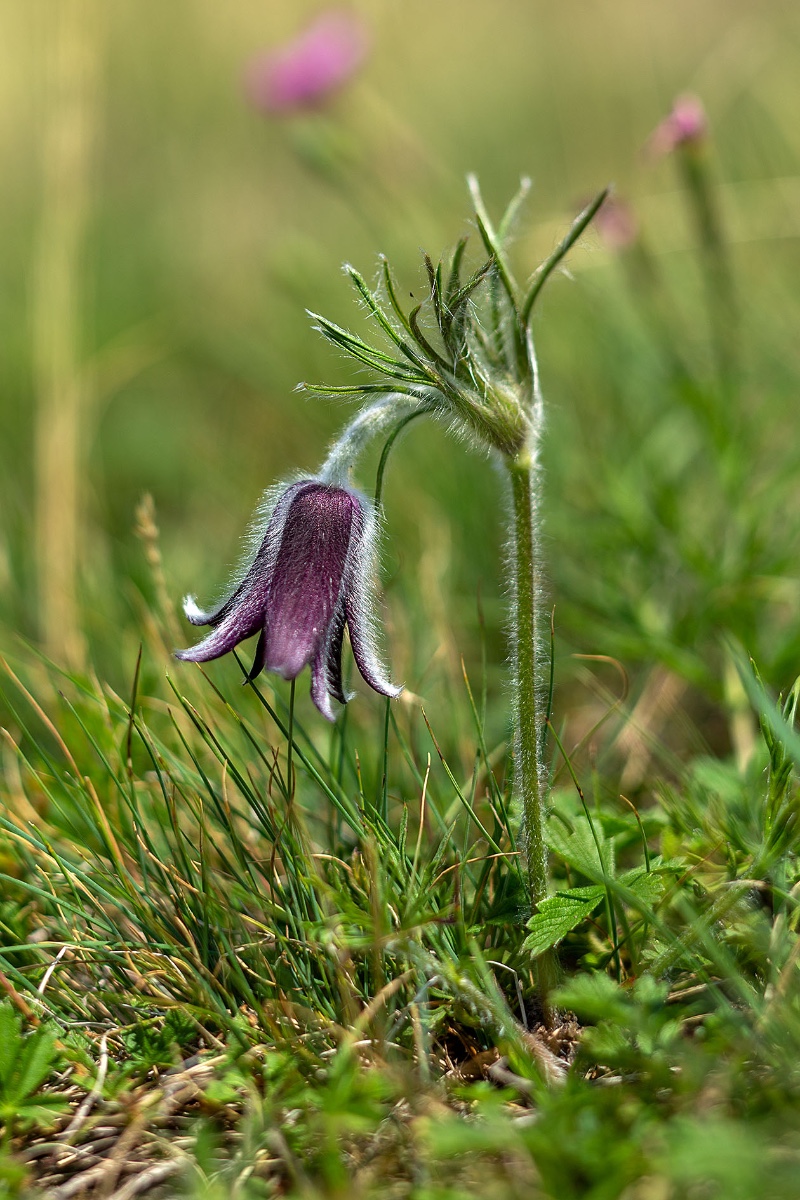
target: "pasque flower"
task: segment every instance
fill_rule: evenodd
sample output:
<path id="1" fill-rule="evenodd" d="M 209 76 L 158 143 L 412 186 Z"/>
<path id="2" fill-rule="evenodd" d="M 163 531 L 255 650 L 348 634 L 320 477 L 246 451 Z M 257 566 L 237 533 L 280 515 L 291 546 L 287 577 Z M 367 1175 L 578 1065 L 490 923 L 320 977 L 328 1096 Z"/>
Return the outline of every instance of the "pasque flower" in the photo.
<path id="1" fill-rule="evenodd" d="M 342 679 L 342 655 L 344 631 L 347 626 L 353 654 L 361 675 L 374 690 L 390 698 L 402 690 L 391 683 L 377 653 L 371 587 L 375 572 L 376 521 L 373 505 L 353 489 L 318 479 L 305 479 L 281 489 L 251 563 L 228 597 L 212 610 L 202 611 L 190 595 L 183 606 L 191 624 L 211 626 L 211 632 L 193 648 L 176 652 L 178 658 L 202 663 L 222 656 L 256 632 L 260 633 L 250 677 L 255 678 L 264 668 L 290 680 L 311 665 L 311 696 L 319 711 L 331 721 L 335 717 L 330 698 L 346 703 Z"/>
<path id="2" fill-rule="evenodd" d="M 379 332 L 379 344 L 314 313 L 319 331 L 370 375 L 355 385 L 306 385 L 318 393 L 358 396 L 363 404 L 330 450 L 316 477 L 282 487 L 250 560 L 227 599 L 212 612 L 201 612 L 190 597 L 185 607 L 192 623 L 212 625 L 210 635 L 181 657 L 202 662 L 226 653 L 247 637 L 261 631 L 251 675 L 267 668 L 291 680 L 310 664 L 313 700 L 324 715 L 333 718 L 331 699 L 343 700 L 341 657 L 344 631 L 347 626 L 356 662 L 367 683 L 386 696 L 396 696 L 376 653 L 369 585 L 374 575 L 375 506 L 346 484 L 365 446 L 380 435 L 387 434 L 376 477 L 376 496 L 380 493 L 388 454 L 403 429 L 418 416 L 430 414 L 477 441 L 505 464 L 510 502 L 508 569 L 513 708 L 514 795 L 520 803 L 529 895 L 534 914 L 548 893 L 547 809 L 551 775 L 545 757 L 547 714 L 547 660 L 544 654 L 539 552 L 539 456 L 544 407 L 531 325 L 538 297 L 569 251 L 609 197 L 607 187 L 578 215 L 561 241 L 524 283 L 517 282 L 508 253 L 509 234 L 530 186 L 526 179 L 497 225 L 491 220 L 475 177 L 469 177 L 476 223 L 487 259 L 464 278 L 465 238 L 446 261 L 423 257 L 430 287 L 430 305 L 404 306 L 389 262 L 382 260 L 382 291 L 371 288 L 354 268 L 345 268 Z M 553 961 L 542 953 L 537 971 L 540 1006 L 547 1018 Z"/>

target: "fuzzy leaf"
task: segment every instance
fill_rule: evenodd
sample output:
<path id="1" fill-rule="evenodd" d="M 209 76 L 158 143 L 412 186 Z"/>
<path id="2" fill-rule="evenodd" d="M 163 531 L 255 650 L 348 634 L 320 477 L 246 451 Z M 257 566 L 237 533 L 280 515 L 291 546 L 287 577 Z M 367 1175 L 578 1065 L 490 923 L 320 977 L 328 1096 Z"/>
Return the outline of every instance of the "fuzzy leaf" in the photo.
<path id="1" fill-rule="evenodd" d="M 575 928 L 598 906 L 605 894 L 605 889 L 600 884 L 558 892 L 540 903 L 538 912 L 529 920 L 527 927 L 531 932 L 523 947 L 530 951 L 534 957 L 557 945 L 565 936 Z"/>

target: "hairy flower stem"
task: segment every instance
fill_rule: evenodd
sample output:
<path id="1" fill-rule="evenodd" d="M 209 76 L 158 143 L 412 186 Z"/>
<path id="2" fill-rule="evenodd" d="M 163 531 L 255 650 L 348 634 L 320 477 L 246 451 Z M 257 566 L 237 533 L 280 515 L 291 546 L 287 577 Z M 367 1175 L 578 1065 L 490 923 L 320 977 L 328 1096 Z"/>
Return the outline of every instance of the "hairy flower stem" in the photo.
<path id="1" fill-rule="evenodd" d="M 545 836 L 546 777 L 543 759 L 542 665 L 539 660 L 538 615 L 538 567 L 536 511 L 537 466 L 535 449 L 526 449 L 508 463 L 512 495 L 512 524 L 509 568 L 512 574 L 512 611 L 511 622 L 514 705 L 514 738 L 516 793 L 521 800 L 529 895 L 533 912 L 548 893 L 547 851 Z M 539 958 L 537 965 L 538 993 L 546 1021 L 550 1015 L 548 996 L 554 977 L 554 961 L 551 953 Z"/>
<path id="2" fill-rule="evenodd" d="M 365 408 L 359 411 L 332 445 L 318 473 L 318 477 L 325 482 L 346 486 L 355 463 L 366 446 L 376 437 L 392 428 L 398 433 L 397 426 L 412 416 L 431 411 L 431 403 L 388 392 Z"/>
<path id="3" fill-rule="evenodd" d="M 345 268 L 356 290 L 387 341 L 377 346 L 321 316 L 314 315 L 321 333 L 373 376 L 363 385 L 329 388 L 315 384 L 316 392 L 380 397 L 364 406 L 330 450 L 319 476 L 321 482 L 348 489 L 351 469 L 365 445 L 378 434 L 389 433 L 379 465 L 375 504 L 379 503 L 385 464 L 395 438 L 408 422 L 424 412 L 432 413 L 506 462 L 513 499 L 508 569 L 511 595 L 511 657 L 513 661 L 515 798 L 521 805 L 529 900 L 534 915 L 547 897 L 548 882 L 545 816 L 550 782 L 544 759 L 547 679 L 546 664 L 540 661 L 538 607 L 538 442 L 544 413 L 531 322 L 540 291 L 610 195 L 607 187 L 579 214 L 562 240 L 522 287 L 516 280 L 507 251 L 513 226 L 531 184 L 525 179 L 496 228 L 483 201 L 476 177 L 469 179 L 478 231 L 489 259 L 464 280 L 462 270 L 466 239 L 461 240 L 447 261 L 423 256 L 431 293 L 424 329 L 420 322 L 421 303 L 406 311 L 389 262 L 382 260 L 383 289 L 373 290 L 352 267 Z M 545 1022 L 553 1020 L 549 1000 L 558 961 L 553 950 L 536 959 L 540 1010 Z"/>

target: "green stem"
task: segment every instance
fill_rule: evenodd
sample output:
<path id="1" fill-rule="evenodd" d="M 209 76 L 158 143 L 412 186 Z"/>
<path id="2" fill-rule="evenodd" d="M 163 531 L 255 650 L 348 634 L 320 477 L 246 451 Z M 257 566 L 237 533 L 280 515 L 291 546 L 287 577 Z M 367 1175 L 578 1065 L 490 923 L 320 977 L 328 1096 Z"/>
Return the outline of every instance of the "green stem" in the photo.
<path id="1" fill-rule="evenodd" d="M 595 198 L 579 215 L 562 241 L 553 252 L 540 266 L 534 276 L 522 305 L 521 312 L 521 320 L 524 326 L 528 327 L 534 305 L 539 294 L 550 276 L 588 226 L 608 197 L 611 190 L 610 186 L 602 190 Z"/>
<path id="2" fill-rule="evenodd" d="M 541 721 L 539 649 L 537 639 L 536 536 L 534 506 L 534 462 L 525 454 L 510 463 L 513 509 L 513 539 L 512 558 L 514 611 L 512 617 L 514 686 L 516 778 L 518 793 L 522 802 L 525 831 L 528 880 L 531 904 L 534 908 L 547 895 L 547 863 L 544 830 L 544 811 L 540 747 Z"/>
<path id="3" fill-rule="evenodd" d="M 703 142 L 688 142 L 680 148 L 679 164 L 685 183 L 698 236 L 705 281 L 711 333 L 720 381 L 726 399 L 730 400 L 736 391 L 740 349 L 740 325 L 735 285 L 731 268 L 725 234 L 712 179 L 707 146 Z"/>
<path id="4" fill-rule="evenodd" d="M 425 415 L 431 411 L 427 406 L 422 406 L 409 413 L 399 421 L 389 436 L 383 448 L 377 469 L 374 501 L 376 506 L 380 505 L 382 498 L 384 475 L 389 456 L 396 439 L 409 423 L 420 416 Z"/>
<path id="5" fill-rule="evenodd" d="M 537 594 L 536 462 L 535 451 L 528 449 L 508 463 L 512 494 L 512 541 L 510 564 L 512 575 L 512 645 L 514 708 L 515 787 L 522 806 L 529 898 L 534 913 L 548 892 L 548 870 L 545 831 L 546 786 L 543 759 L 542 664 L 539 660 Z M 549 1014 L 547 994 L 554 978 L 555 963 L 552 955 L 540 957 L 537 963 L 539 994 L 546 1020 Z"/>
<path id="6" fill-rule="evenodd" d="M 292 678 L 290 686 L 287 745 L 287 774 L 286 785 L 288 806 L 292 805 L 295 796 L 293 753 L 294 745 L 294 722 L 295 700 L 296 678 Z"/>

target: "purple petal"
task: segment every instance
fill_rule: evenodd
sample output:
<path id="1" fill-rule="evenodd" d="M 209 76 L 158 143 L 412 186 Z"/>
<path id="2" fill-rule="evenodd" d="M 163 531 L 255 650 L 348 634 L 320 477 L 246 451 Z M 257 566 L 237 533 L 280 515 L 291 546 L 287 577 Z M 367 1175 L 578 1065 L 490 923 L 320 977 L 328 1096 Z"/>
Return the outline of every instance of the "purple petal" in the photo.
<path id="1" fill-rule="evenodd" d="M 266 614 L 264 660 L 265 667 L 287 679 L 295 678 L 327 644 L 330 627 L 338 608 L 354 523 L 358 510 L 356 497 L 344 489 L 316 483 L 295 496 L 284 524 L 280 547 L 272 573 Z"/>
<path id="2" fill-rule="evenodd" d="M 184 615 L 189 622 L 196 626 L 204 626 L 214 623 L 214 618 L 227 601 L 222 602 L 216 609 L 204 610 L 200 608 L 194 596 L 190 594 L 184 597 L 183 604 Z"/>
<path id="3" fill-rule="evenodd" d="M 185 661 L 206 662 L 226 654 L 263 627 L 271 574 L 280 546 L 283 529 L 292 504 L 297 497 L 310 488 L 318 486 L 314 480 L 303 480 L 284 489 L 272 505 L 266 529 L 250 566 L 229 596 L 213 609 L 201 611 L 190 596 L 185 599 L 184 606 L 187 617 L 194 625 L 212 625 L 213 631 L 197 645 L 186 650 L 176 651 L 176 657 Z"/>
<path id="4" fill-rule="evenodd" d="M 203 662 L 215 659 L 231 651 L 242 641 L 251 636 L 262 626 L 265 599 L 262 592 L 266 589 L 253 587 L 232 612 L 199 643 L 193 647 L 175 652 L 175 657 L 184 661 Z"/>
<path id="5" fill-rule="evenodd" d="M 331 628 L 331 632 L 326 649 L 325 664 L 327 679 L 328 690 L 340 704 L 344 704 L 348 701 L 344 692 L 342 674 L 342 658 L 344 631 L 346 624 L 344 606 L 341 606 L 334 623 Z"/>
<path id="6" fill-rule="evenodd" d="M 218 626 L 245 597 L 247 593 L 263 584 L 271 573 L 279 548 L 286 517 L 295 498 L 304 490 L 317 485 L 315 480 L 302 480 L 288 486 L 268 492 L 259 507 L 258 514 L 263 514 L 265 510 L 270 514 L 264 529 L 262 515 L 259 522 L 263 530 L 263 534 L 249 564 L 241 568 L 229 594 L 216 605 L 207 610 L 200 609 L 192 595 L 184 598 L 184 612 L 187 619 L 196 626 L 209 625 Z"/>
<path id="7" fill-rule="evenodd" d="M 319 647 L 312 663 L 311 697 L 314 703 L 323 716 L 332 721 L 336 718 L 329 700 L 331 696 L 342 704 L 347 701 L 342 684 L 342 667 L 341 663 L 345 622 L 344 604 L 340 604 L 329 627 L 326 639 Z"/>
<path id="8" fill-rule="evenodd" d="M 248 673 L 246 681 L 253 681 L 261 673 L 264 668 L 265 634 L 265 630 L 262 628 L 257 644 L 252 665 Z"/>
<path id="9" fill-rule="evenodd" d="M 403 691 L 402 686 L 392 685 L 377 650 L 376 623 L 374 615 L 375 600 L 373 593 L 376 572 L 375 553 L 376 522 L 373 510 L 364 508 L 360 512 L 359 541 L 348 565 L 345 599 L 345 613 L 353 655 L 359 671 L 366 682 L 377 692 L 391 698 L 395 698 Z"/>
<path id="10" fill-rule="evenodd" d="M 358 602 L 354 602 L 352 597 L 348 597 L 346 608 L 348 627 L 353 655 L 360 673 L 369 686 L 379 693 L 390 698 L 395 698 L 401 694 L 403 687 L 392 684 L 388 677 L 388 673 L 381 661 L 376 650 L 374 629 L 370 614 Z"/>
<path id="11" fill-rule="evenodd" d="M 318 652 L 313 661 L 311 671 L 311 697 L 319 712 L 329 721 L 335 721 L 335 714 L 331 705 L 328 683 L 327 669 L 323 652 Z"/>

